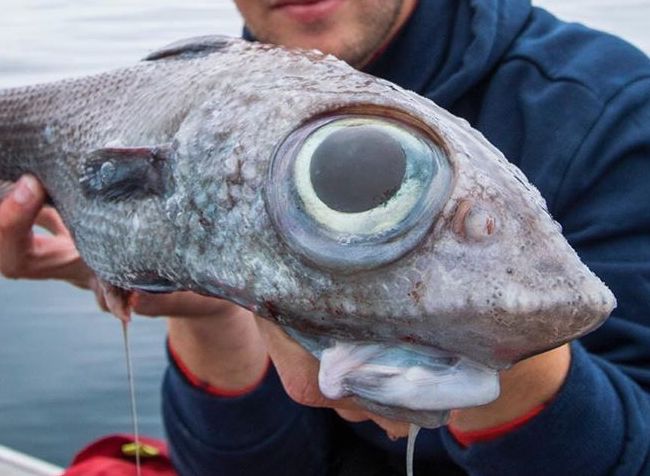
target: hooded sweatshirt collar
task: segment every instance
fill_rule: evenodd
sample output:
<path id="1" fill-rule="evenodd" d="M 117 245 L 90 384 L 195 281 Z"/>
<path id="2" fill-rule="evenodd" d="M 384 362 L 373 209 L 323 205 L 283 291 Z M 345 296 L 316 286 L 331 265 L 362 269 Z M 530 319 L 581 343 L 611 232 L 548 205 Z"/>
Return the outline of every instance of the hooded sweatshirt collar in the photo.
<path id="1" fill-rule="evenodd" d="M 379 57 L 364 68 L 365 72 L 386 79 L 403 87 L 426 95 L 440 105 L 448 108 L 471 88 L 485 77 L 505 53 L 525 24 L 531 12 L 530 0 L 419 0 L 418 4 L 407 23 Z"/>
<path id="2" fill-rule="evenodd" d="M 530 0 L 418 0 L 418 4 L 406 23 L 380 55 L 363 69 L 366 73 L 386 79 L 408 89 L 427 96 L 443 107 L 449 108 L 470 89 L 485 77 L 505 53 L 525 24 L 532 10 Z M 256 40 L 246 27 L 243 35 L 246 40 Z"/>

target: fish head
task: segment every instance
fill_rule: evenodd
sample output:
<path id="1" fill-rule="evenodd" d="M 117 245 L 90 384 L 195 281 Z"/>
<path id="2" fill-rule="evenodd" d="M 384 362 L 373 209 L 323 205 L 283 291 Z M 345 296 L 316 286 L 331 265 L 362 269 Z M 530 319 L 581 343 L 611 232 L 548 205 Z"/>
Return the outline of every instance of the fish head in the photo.
<path id="1" fill-rule="evenodd" d="M 534 354 L 549 350 L 593 330 L 604 321 L 616 304 L 612 293 L 579 259 L 548 212 L 543 198 L 527 178 L 475 129 L 428 100 L 385 81 L 363 74 L 330 57 L 246 44 L 248 67 L 238 73 L 247 78 L 219 76 L 219 93 L 188 116 L 179 132 L 175 175 L 176 191 L 166 205 L 183 236 L 178 245 L 199 292 L 228 298 L 283 326 L 311 352 L 331 363 L 335 343 L 377 347 L 384 357 L 364 357 L 360 360 L 385 369 L 387 360 L 413 361 L 414 355 L 473 364 L 496 371 Z M 373 409 L 410 406 L 403 399 L 383 400 L 381 395 L 363 396 L 357 379 L 357 389 L 330 392 L 342 397 L 346 391 L 368 401 Z M 346 363 L 360 356 L 346 347 Z M 436 404 L 439 410 L 454 403 Z M 406 368 L 393 362 L 392 370 Z"/>

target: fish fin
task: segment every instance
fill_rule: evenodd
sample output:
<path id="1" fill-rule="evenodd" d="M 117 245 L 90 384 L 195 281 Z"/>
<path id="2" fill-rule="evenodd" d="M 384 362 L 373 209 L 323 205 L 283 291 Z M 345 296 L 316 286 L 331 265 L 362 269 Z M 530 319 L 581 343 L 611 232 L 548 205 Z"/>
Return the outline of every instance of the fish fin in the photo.
<path id="1" fill-rule="evenodd" d="M 152 61 L 164 59 L 191 59 L 208 55 L 219 51 L 225 47 L 231 42 L 232 38 L 227 36 L 219 35 L 204 35 L 180 40 L 172 43 L 152 52 L 143 59 L 145 61 Z"/>
<path id="2" fill-rule="evenodd" d="M 80 182 L 84 194 L 88 197 L 96 197 L 111 201 L 119 201 L 129 199 L 138 199 L 156 195 L 163 195 L 168 189 L 171 183 L 170 160 L 173 148 L 169 145 L 157 147 L 112 147 L 95 150 L 82 162 L 82 166 Z"/>

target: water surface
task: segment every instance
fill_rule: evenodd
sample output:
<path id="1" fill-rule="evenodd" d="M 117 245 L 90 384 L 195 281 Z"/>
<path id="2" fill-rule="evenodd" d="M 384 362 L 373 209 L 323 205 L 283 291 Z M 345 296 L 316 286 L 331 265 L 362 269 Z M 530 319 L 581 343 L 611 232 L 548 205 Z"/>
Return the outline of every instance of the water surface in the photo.
<path id="1" fill-rule="evenodd" d="M 120 325 L 116 320 L 98 311 L 90 294 L 62 283 L 50 282 L 15 282 L 0 279 L 0 443 L 63 465 L 89 440 L 110 432 L 130 432 L 130 417 Z M 242 25 L 233 6 L 228 0 L 33 0 L 0 0 L 0 88 L 90 73 L 131 64 L 155 48 L 179 38 L 214 33 L 237 35 Z M 650 3 L 646 0 L 544 0 L 539 2 L 566 19 L 578 20 L 623 36 L 650 52 Z M 159 408 L 159 385 L 164 366 L 163 344 L 165 332 L 164 321 L 140 318 L 133 322 L 131 332 L 142 432 L 154 436 L 162 436 Z"/>

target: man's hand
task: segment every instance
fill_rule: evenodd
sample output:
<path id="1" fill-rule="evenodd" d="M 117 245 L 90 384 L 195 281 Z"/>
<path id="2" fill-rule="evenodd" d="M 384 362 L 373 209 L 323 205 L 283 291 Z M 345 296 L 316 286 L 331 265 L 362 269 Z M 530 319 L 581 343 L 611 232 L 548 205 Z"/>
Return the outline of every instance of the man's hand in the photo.
<path id="1" fill-rule="evenodd" d="M 57 212 L 50 207 L 44 207 L 46 193 L 35 178 L 31 176 L 24 176 L 19 180 L 11 193 L 0 204 L 0 273 L 9 278 L 44 279 L 58 279 L 67 281 L 79 287 L 88 289 L 94 286 L 94 275 L 81 259 L 67 230 Z M 38 225 L 49 231 L 51 235 L 33 233 L 33 225 Z"/>
<path id="2" fill-rule="evenodd" d="M 478 407 L 452 411 L 450 423 L 455 429 L 466 432 L 491 428 L 514 420 L 525 415 L 538 406 L 551 401 L 558 392 L 565 380 L 569 369 L 571 357 L 569 343 L 560 347 L 527 359 L 518 363 L 508 370 L 501 372 L 500 377 L 501 392 L 499 398 L 489 404 Z"/>

